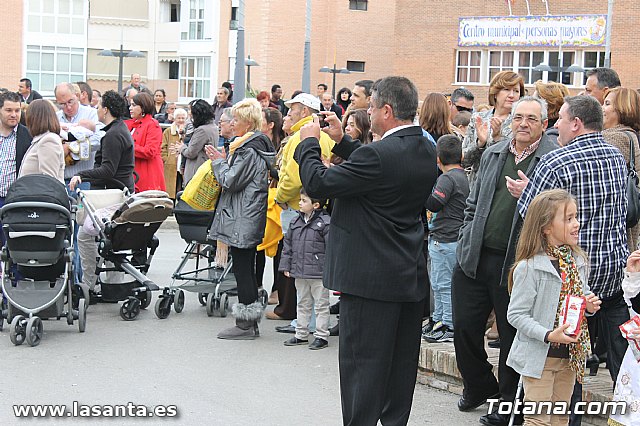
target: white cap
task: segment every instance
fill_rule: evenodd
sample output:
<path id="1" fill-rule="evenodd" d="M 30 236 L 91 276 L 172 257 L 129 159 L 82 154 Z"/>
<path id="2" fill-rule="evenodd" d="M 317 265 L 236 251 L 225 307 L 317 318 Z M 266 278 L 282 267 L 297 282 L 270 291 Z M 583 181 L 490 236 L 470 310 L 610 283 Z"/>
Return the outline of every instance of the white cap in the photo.
<path id="1" fill-rule="evenodd" d="M 285 102 L 286 107 L 291 107 L 294 103 L 298 103 L 320 112 L 320 103 L 319 99 L 312 95 L 307 93 L 301 93 L 290 100 Z"/>

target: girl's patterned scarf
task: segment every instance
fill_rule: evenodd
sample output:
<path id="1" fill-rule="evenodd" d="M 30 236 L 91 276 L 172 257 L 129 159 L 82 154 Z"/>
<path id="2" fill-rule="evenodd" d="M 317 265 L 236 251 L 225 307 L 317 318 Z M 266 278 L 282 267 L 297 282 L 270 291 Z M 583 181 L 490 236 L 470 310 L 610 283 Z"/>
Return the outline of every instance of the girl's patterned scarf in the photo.
<path id="1" fill-rule="evenodd" d="M 547 255 L 558 259 L 561 274 L 562 286 L 558 305 L 556 318 L 554 324 L 553 329 L 557 328 L 559 324 L 560 315 L 566 299 L 567 295 L 583 296 L 584 294 L 581 281 L 572 251 L 570 247 L 566 245 L 558 246 L 559 247 L 548 245 L 546 251 Z M 576 373 L 576 377 L 579 383 L 583 383 L 584 372 L 586 357 L 590 347 L 590 339 L 586 320 L 581 322 L 581 331 L 577 343 L 569 343 L 570 367 Z"/>

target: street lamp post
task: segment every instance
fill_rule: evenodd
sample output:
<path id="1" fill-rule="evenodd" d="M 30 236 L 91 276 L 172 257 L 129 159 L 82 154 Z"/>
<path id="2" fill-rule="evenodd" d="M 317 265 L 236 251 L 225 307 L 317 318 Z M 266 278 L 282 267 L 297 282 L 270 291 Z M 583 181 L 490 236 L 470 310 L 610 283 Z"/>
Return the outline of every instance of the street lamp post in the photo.
<path id="1" fill-rule="evenodd" d="M 335 101 L 336 74 L 338 73 L 345 74 L 350 74 L 349 70 L 345 68 L 338 69 L 336 68 L 336 64 L 334 61 L 333 68 L 330 68 L 327 66 L 322 67 L 318 72 L 331 73 L 333 74 L 332 79 L 332 95 Z"/>
<path id="2" fill-rule="evenodd" d="M 118 93 L 122 93 L 123 73 L 123 65 L 124 57 L 144 58 L 144 54 L 138 51 L 133 50 L 125 53 L 123 49 L 123 45 L 121 42 L 119 51 L 114 52 L 110 49 L 105 49 L 98 53 L 98 56 L 119 57 L 118 86 Z"/>
<path id="3" fill-rule="evenodd" d="M 249 93 L 251 89 L 250 82 L 250 68 L 253 66 L 259 66 L 259 65 L 255 60 L 251 59 L 250 55 L 249 54 L 246 60 L 245 58 L 245 64 L 247 68 L 247 85 L 246 89 L 247 93 Z"/>

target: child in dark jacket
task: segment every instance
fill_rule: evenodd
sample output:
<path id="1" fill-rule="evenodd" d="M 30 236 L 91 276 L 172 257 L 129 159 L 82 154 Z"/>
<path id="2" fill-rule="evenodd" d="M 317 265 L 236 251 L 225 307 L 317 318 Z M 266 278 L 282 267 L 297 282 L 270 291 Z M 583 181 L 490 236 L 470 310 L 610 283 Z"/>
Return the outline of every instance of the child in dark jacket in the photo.
<path id="1" fill-rule="evenodd" d="M 290 222 L 289 229 L 284 238 L 284 245 L 279 266 L 279 270 L 283 272 L 285 276 L 295 278 L 295 284 L 298 298 L 297 309 L 297 323 L 295 336 L 284 342 L 285 346 L 293 346 L 307 344 L 309 332 L 308 327 L 312 310 L 315 306 L 316 318 L 316 331 L 314 341 L 309 345 L 309 349 L 315 350 L 322 349 L 328 346 L 329 326 L 329 290 L 323 287 L 322 278 L 326 244 L 328 240 L 330 217 L 322 208 L 323 202 L 309 197 L 302 188 L 299 206 L 299 215 Z"/>

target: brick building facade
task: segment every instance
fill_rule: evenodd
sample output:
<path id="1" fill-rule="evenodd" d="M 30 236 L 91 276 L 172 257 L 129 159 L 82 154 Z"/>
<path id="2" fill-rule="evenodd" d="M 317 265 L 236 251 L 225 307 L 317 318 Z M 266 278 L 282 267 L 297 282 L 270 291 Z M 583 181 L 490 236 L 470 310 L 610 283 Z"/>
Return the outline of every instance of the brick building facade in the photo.
<path id="1" fill-rule="evenodd" d="M 530 83 L 539 77 L 550 79 L 558 78 L 553 73 L 535 74 L 530 69 L 540 61 L 558 62 L 558 47 L 459 47 L 458 42 L 459 19 L 463 17 L 508 16 L 508 9 L 504 0 L 470 0 L 466 2 L 434 0 L 312 0 L 311 71 L 311 92 L 319 82 L 332 86 L 332 74 L 318 72 L 324 66 L 347 67 L 355 71 L 350 74 L 336 74 L 336 89 L 352 86 L 359 79 L 374 79 L 391 74 L 406 75 L 417 84 L 421 98 L 434 91 L 447 93 L 462 85 L 475 93 L 479 102 L 485 102 L 489 77 L 500 69 L 513 69 L 527 74 Z M 117 59 L 95 56 L 102 48 L 117 48 L 123 33 L 125 48 L 145 52 L 145 59 L 126 58 L 124 70 L 125 85 L 131 71 L 140 73 L 151 88 L 165 87 L 171 99 L 189 99 L 184 79 L 194 79 L 193 84 L 206 84 L 203 97 L 212 99 L 221 81 L 232 80 L 235 61 L 235 24 L 239 0 L 196 0 L 196 23 L 203 21 L 205 36 L 193 41 L 189 29 L 194 2 L 183 0 L 130 0 L 142 14 L 133 16 L 123 8 L 106 8 L 99 14 L 95 7 L 85 8 L 87 26 L 83 33 L 86 41 L 75 54 L 83 56 L 82 77 L 102 89 L 116 86 Z M 273 83 L 282 84 L 286 97 L 301 87 L 305 31 L 305 0 L 245 0 L 245 53 L 260 64 L 251 68 L 251 87 L 257 90 L 268 90 Z M 17 88 L 17 80 L 35 70 L 29 68 L 29 54 L 38 43 L 44 46 L 49 38 L 52 43 L 60 37 L 33 33 L 32 19 L 36 4 L 41 4 L 40 15 L 46 16 L 45 5 L 54 4 L 56 12 L 66 4 L 82 4 L 85 0 L 7 0 L 5 21 L 17 24 L 0 28 L 0 36 L 5 41 L 4 60 L 0 68 L 0 87 Z M 640 3 L 635 0 L 617 0 L 613 12 L 611 47 L 611 66 L 619 72 L 624 86 L 640 88 L 640 75 L 634 72 L 638 61 L 633 53 L 638 39 L 633 26 L 640 18 Z M 568 16 L 589 14 L 607 15 L 606 0 L 548 0 L 551 15 Z M 575 63 L 586 68 L 603 64 L 605 46 L 563 48 L 564 66 Z M 204 58 L 211 65 L 207 74 L 193 77 L 183 64 L 195 57 L 194 64 Z M 575 93 L 582 89 L 584 73 L 573 73 L 566 79 L 571 91 Z M 546 15 L 545 2 L 538 0 L 529 0 L 531 15 Z M 517 0 L 513 6 L 513 15 L 526 16 L 527 12 L 525 0 Z M 69 78 L 77 76 L 71 71 Z"/>

